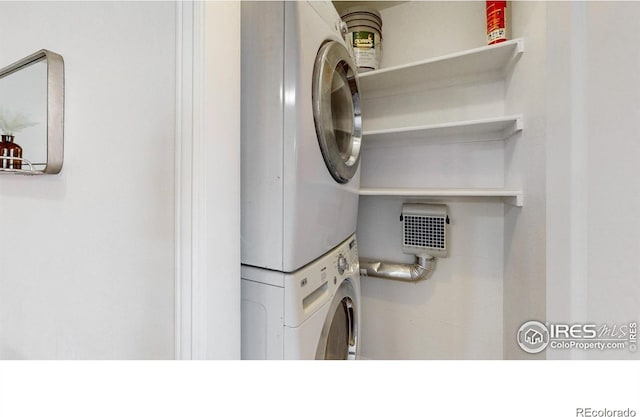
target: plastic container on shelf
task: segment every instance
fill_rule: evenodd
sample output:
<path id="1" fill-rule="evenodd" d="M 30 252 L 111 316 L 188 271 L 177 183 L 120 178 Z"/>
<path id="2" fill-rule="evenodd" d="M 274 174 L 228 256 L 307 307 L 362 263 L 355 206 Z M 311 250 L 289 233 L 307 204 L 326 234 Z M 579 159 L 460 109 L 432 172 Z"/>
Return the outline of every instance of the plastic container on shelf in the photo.
<path id="1" fill-rule="evenodd" d="M 357 6 L 345 10 L 341 15 L 341 19 L 346 23 L 348 29 L 347 40 L 352 49 L 356 65 L 360 72 L 371 71 L 379 68 L 382 57 L 382 19 L 380 14 L 376 9 L 366 6 Z"/>

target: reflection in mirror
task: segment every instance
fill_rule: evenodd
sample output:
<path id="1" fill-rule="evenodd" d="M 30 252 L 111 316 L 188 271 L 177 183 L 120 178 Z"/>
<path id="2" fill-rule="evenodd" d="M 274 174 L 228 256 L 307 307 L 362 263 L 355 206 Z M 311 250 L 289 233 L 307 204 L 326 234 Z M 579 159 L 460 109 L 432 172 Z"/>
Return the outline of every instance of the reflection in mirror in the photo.
<path id="1" fill-rule="evenodd" d="M 47 158 L 47 68 L 46 61 L 39 61 L 0 79 L 0 129 L 5 143 L 9 140 L 22 149 L 22 157 L 35 165 L 45 165 Z M 1 159 L 0 168 L 21 168 L 21 163 L 17 160 Z M 9 147 L 0 144 L 1 156 L 7 157 L 16 156 Z"/>
<path id="2" fill-rule="evenodd" d="M 64 95 L 64 64 L 61 56 L 46 50 L 42 50 L 0 70 L 0 133 L 2 137 L 0 143 L 0 173 L 49 174 L 57 174 L 62 168 Z"/>

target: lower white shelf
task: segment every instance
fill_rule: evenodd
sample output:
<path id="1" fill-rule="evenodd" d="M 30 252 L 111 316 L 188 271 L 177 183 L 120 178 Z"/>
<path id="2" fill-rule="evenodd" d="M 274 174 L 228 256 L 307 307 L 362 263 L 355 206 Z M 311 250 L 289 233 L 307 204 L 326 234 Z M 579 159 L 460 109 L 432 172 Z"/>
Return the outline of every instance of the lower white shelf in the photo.
<path id="1" fill-rule="evenodd" d="M 390 196 L 413 197 L 491 197 L 502 198 L 508 203 L 521 208 L 524 204 L 523 192 L 520 190 L 494 189 L 459 189 L 455 188 L 447 189 L 430 189 L 408 188 L 365 188 L 360 188 L 360 195 L 365 196 Z"/>
<path id="2" fill-rule="evenodd" d="M 387 141 L 419 138 L 425 140 L 440 137 L 448 137 L 458 142 L 482 141 L 495 140 L 504 140 L 510 137 L 516 133 L 523 130 L 523 119 L 521 115 L 499 117 L 441 124 L 407 127 L 369 131 L 365 131 L 363 135 L 365 143 L 372 141 Z"/>

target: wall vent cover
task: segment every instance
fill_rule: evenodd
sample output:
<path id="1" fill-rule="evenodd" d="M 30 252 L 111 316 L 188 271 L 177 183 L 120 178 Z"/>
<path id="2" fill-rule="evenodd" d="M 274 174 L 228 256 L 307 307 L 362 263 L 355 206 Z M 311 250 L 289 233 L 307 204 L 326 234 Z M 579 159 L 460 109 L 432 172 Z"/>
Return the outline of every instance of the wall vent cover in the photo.
<path id="1" fill-rule="evenodd" d="M 413 254 L 420 256 L 431 256 L 442 257 L 447 255 L 447 226 L 449 222 L 446 205 L 416 204 L 404 204 L 403 206 L 401 219 L 403 224 L 403 252 Z"/>
<path id="2" fill-rule="evenodd" d="M 424 216 L 404 216 L 404 245 L 421 248 L 438 249 L 442 250 L 446 248 L 445 223 L 446 217 Z"/>

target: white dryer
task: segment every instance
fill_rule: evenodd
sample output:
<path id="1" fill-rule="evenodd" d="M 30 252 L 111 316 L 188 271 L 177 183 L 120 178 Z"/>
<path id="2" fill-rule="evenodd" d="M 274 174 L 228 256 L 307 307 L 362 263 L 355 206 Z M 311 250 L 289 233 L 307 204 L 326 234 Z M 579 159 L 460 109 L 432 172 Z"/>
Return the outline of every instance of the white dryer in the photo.
<path id="1" fill-rule="evenodd" d="M 242 266 L 242 359 L 357 359 L 360 324 L 360 286 L 359 267 L 356 238 L 354 234 L 327 254 L 292 274 L 246 266 Z"/>
<path id="2" fill-rule="evenodd" d="M 360 100 L 356 67 L 341 35 L 341 20 L 331 2 L 286 1 L 282 2 L 242 1 L 242 264 L 279 271 L 292 272 L 325 254 L 355 232 L 357 219 L 360 151 L 362 135 Z"/>

